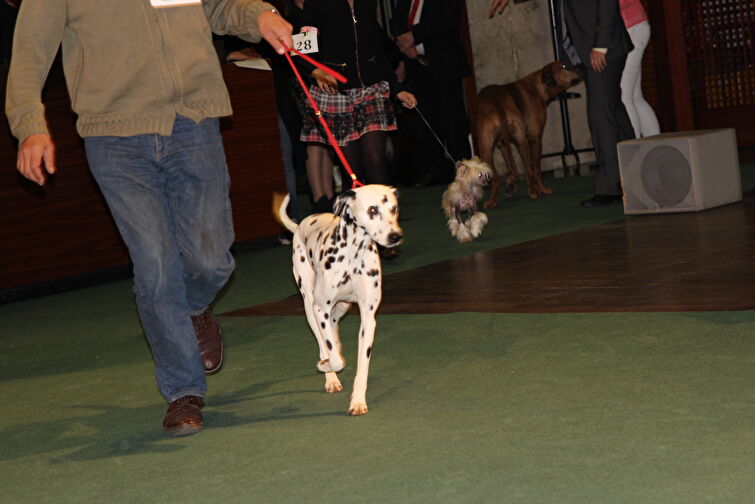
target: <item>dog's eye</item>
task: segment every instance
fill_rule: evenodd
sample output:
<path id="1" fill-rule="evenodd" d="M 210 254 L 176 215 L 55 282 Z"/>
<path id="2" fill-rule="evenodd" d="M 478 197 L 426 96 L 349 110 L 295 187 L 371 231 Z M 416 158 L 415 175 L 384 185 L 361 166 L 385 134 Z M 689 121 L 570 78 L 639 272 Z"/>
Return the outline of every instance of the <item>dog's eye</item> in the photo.
<path id="1" fill-rule="evenodd" d="M 378 207 L 376 206 L 370 206 L 368 209 L 368 214 L 370 217 L 374 217 L 375 216 L 379 213 Z"/>

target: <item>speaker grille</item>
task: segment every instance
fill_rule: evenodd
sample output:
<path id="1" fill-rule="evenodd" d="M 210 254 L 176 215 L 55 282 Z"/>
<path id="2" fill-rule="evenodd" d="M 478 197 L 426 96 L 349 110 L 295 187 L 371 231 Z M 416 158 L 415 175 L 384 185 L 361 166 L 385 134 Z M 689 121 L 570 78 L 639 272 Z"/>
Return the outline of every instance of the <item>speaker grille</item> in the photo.
<path id="1" fill-rule="evenodd" d="M 646 193 L 660 207 L 672 207 L 677 205 L 685 199 L 692 189 L 692 172 L 690 164 L 683 154 L 673 147 L 663 145 L 652 148 L 643 158 L 640 170 L 642 183 Z"/>

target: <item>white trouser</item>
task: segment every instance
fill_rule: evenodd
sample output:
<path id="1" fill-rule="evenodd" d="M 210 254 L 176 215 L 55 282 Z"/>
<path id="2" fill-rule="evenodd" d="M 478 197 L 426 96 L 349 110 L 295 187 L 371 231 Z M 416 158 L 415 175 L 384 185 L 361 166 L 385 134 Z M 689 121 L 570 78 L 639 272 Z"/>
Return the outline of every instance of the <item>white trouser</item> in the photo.
<path id="1" fill-rule="evenodd" d="M 637 138 L 660 134 L 659 123 L 653 110 L 643 97 L 641 84 L 642 78 L 642 60 L 645 50 L 650 38 L 650 26 L 647 21 L 643 21 L 627 29 L 634 47 L 628 55 L 621 80 L 622 100 L 629 116 Z"/>

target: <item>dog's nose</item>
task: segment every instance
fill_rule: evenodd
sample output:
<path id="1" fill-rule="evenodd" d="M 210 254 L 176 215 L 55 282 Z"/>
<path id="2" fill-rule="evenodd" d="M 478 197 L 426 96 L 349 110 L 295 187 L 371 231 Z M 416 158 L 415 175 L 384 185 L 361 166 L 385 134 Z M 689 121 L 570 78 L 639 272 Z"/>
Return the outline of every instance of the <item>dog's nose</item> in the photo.
<path id="1" fill-rule="evenodd" d="M 396 244 L 401 241 L 402 237 L 403 237 L 401 233 L 393 232 L 388 235 L 388 242 L 391 244 Z"/>

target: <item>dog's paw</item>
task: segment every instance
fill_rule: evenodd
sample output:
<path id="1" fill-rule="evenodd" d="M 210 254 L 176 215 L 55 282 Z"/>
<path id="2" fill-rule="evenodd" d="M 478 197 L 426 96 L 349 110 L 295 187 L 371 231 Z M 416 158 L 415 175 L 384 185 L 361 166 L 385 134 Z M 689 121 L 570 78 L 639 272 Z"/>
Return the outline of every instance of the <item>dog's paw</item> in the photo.
<path id="1" fill-rule="evenodd" d="M 325 387 L 325 391 L 328 393 L 337 393 L 342 391 L 343 387 L 340 381 L 334 372 L 327 372 L 325 378 L 326 376 Z"/>
<path id="2" fill-rule="evenodd" d="M 476 212 L 470 219 L 470 233 L 472 238 L 476 238 L 480 236 L 484 227 L 488 221 L 487 216 L 481 212 Z"/>
<path id="3" fill-rule="evenodd" d="M 461 225 L 458 229 L 456 236 L 457 240 L 461 243 L 466 243 L 472 241 L 474 237 L 472 235 L 468 226 L 466 225 Z"/>
<path id="4" fill-rule="evenodd" d="M 493 200 L 488 200 L 484 202 L 483 207 L 486 209 L 491 209 L 496 207 L 497 206 L 497 202 Z"/>
<path id="5" fill-rule="evenodd" d="M 363 402 L 352 402 L 348 410 L 348 414 L 354 416 L 359 416 L 367 414 L 368 410 L 367 404 Z"/>

